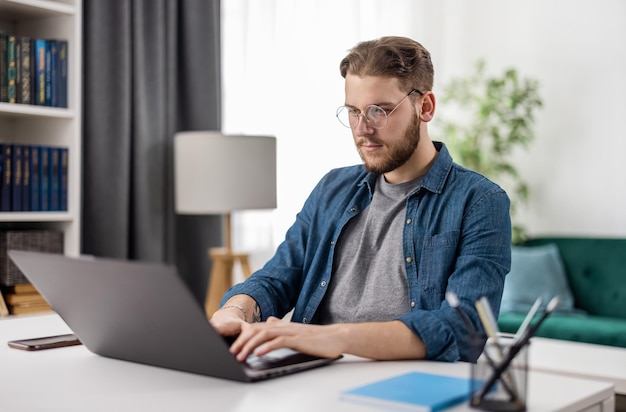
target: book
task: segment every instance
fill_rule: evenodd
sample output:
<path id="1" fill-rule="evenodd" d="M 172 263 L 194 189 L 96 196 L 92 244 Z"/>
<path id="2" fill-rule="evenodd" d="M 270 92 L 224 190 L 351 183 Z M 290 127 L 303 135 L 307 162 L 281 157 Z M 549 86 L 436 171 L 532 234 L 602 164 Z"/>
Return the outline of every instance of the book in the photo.
<path id="1" fill-rule="evenodd" d="M 0 33 L 0 102 L 8 102 L 8 64 L 7 60 L 8 54 L 8 35 L 4 33 Z"/>
<path id="2" fill-rule="evenodd" d="M 0 295 L 0 316 L 8 316 L 10 313 L 7 305 L 1 292 Z"/>
<path id="3" fill-rule="evenodd" d="M 49 200 L 49 186 L 50 182 L 49 175 L 49 148 L 45 146 L 40 146 L 39 151 L 39 159 L 38 166 L 39 174 L 38 172 L 39 180 L 39 211 L 50 211 Z M 32 160 L 32 154 L 31 156 L 31 162 Z"/>
<path id="4" fill-rule="evenodd" d="M 34 43 L 35 53 L 35 84 L 34 91 L 35 89 L 34 104 L 39 105 L 45 105 L 46 101 L 45 87 L 46 61 L 46 40 L 40 39 L 35 39 Z"/>
<path id="5" fill-rule="evenodd" d="M 38 292 L 36 288 L 30 283 L 17 283 L 11 286 L 4 287 L 6 293 L 20 294 L 25 293 L 29 293 Z"/>
<path id="6" fill-rule="evenodd" d="M 49 186 L 48 210 L 55 211 L 59 210 L 59 195 L 60 187 L 59 176 L 60 162 L 59 155 L 60 157 L 59 148 L 53 147 L 49 147 L 49 181 L 48 188 Z"/>
<path id="7" fill-rule="evenodd" d="M 60 154 L 59 177 L 59 210 L 64 211 L 68 211 L 68 155 L 69 155 L 67 146 L 59 149 Z"/>
<path id="8" fill-rule="evenodd" d="M 1 168 L 0 177 L 0 211 L 5 212 L 11 211 L 12 204 L 11 200 L 12 178 L 12 169 L 11 165 L 12 161 L 12 144 L 0 144 L 0 170 Z"/>
<path id="9" fill-rule="evenodd" d="M 30 147 L 30 211 L 37 211 L 41 210 L 40 201 L 40 169 L 39 165 L 40 157 L 40 147 L 35 145 Z"/>
<path id="10" fill-rule="evenodd" d="M 19 305 L 23 306 L 30 305 L 46 304 L 47 303 L 41 294 L 35 291 L 36 292 L 22 293 L 9 293 L 5 294 L 5 300 L 7 304 L 12 306 Z"/>
<path id="11" fill-rule="evenodd" d="M 17 40 L 15 35 L 9 35 L 7 45 L 7 85 L 8 103 L 16 103 L 17 89 L 16 77 L 17 75 L 17 54 L 16 56 Z"/>
<path id="12" fill-rule="evenodd" d="M 10 313 L 15 315 L 24 314 L 38 313 L 42 312 L 53 311 L 50 305 L 46 303 L 42 304 L 24 305 L 17 305 L 13 306 L 9 305 L 9 309 Z"/>
<path id="13" fill-rule="evenodd" d="M 342 392 L 341 396 L 342 400 L 386 407 L 392 410 L 405 410 L 429 412 L 440 411 L 470 399 L 471 379 L 418 372 L 411 372 L 361 386 Z"/>
<path id="14" fill-rule="evenodd" d="M 58 48 L 58 58 L 59 66 L 57 74 L 57 79 L 58 103 L 57 101 L 59 107 L 67 108 L 68 106 L 67 96 L 68 90 L 68 40 L 57 40 Z"/>
<path id="15" fill-rule="evenodd" d="M 28 37 L 21 37 L 19 41 L 18 66 L 18 78 L 17 99 L 17 103 L 28 104 L 33 104 L 33 91 L 32 87 L 33 83 L 33 70 L 34 66 L 33 62 L 34 58 L 32 43 L 32 40 Z"/>
<path id="16" fill-rule="evenodd" d="M 17 144 L 13 144 L 12 151 L 12 170 L 11 205 L 11 211 L 22 211 L 22 185 L 23 181 L 22 174 L 23 170 L 22 165 L 22 145 Z"/>
<path id="17" fill-rule="evenodd" d="M 30 157 L 31 149 L 30 145 L 23 145 L 22 148 L 22 200 L 21 204 L 22 208 L 22 211 L 31 211 L 31 207 L 30 196 L 31 192 L 30 185 L 30 169 L 31 171 L 30 162 Z"/>
<path id="18" fill-rule="evenodd" d="M 56 83 L 58 67 L 58 49 L 56 40 L 46 40 L 46 55 L 45 78 L 45 105 L 54 107 L 57 106 L 57 83 Z"/>

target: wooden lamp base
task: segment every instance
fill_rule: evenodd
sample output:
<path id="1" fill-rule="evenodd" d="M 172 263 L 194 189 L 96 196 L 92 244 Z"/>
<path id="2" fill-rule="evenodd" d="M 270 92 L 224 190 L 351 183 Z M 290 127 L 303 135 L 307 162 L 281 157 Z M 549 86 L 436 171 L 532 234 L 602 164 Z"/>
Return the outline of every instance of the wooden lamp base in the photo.
<path id="1" fill-rule="evenodd" d="M 249 263 L 247 254 L 239 253 L 234 253 L 227 248 L 210 248 L 208 252 L 209 257 L 212 261 L 212 268 L 209 281 L 209 286 L 207 296 L 205 302 L 205 313 L 210 318 L 217 310 L 220 302 L 226 291 L 233 285 L 233 270 L 235 263 L 240 263 L 244 278 L 247 279 L 251 274 L 251 269 Z"/>

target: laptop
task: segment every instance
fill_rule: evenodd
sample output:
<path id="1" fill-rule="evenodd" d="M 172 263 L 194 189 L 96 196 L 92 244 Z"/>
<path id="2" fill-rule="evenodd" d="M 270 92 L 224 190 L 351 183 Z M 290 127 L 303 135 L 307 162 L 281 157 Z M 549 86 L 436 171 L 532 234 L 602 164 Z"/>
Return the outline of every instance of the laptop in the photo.
<path id="1" fill-rule="evenodd" d="M 282 348 L 262 357 L 251 355 L 246 362 L 239 362 L 229 351 L 229 342 L 212 328 L 201 306 L 193 296 L 173 266 L 163 264 L 90 257 L 70 257 L 58 254 L 11 250 L 7 254 L 22 272 L 66 323 L 88 350 L 101 356 L 221 378 L 247 382 L 262 380 L 328 364 L 339 358 L 321 358 Z"/>

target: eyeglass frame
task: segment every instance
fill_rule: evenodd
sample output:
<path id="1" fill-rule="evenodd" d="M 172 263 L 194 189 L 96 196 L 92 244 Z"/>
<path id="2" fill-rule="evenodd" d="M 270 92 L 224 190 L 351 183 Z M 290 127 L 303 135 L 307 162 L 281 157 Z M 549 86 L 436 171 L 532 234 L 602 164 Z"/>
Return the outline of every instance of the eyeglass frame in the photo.
<path id="1" fill-rule="evenodd" d="M 375 104 L 369 105 L 364 110 L 357 114 L 352 114 L 356 112 L 356 109 L 350 107 L 345 105 L 340 106 L 336 111 L 336 116 L 341 125 L 347 128 L 353 129 L 357 127 L 360 121 L 362 115 L 369 125 L 370 124 L 370 120 L 365 113 L 367 113 L 370 108 L 373 107 L 380 109 L 386 116 L 386 121 L 384 126 L 378 127 L 371 125 L 374 129 L 380 130 L 385 128 L 388 124 L 388 119 L 405 100 L 415 92 L 422 96 L 425 94 L 417 89 L 412 89 L 409 93 L 404 96 L 389 113 L 383 108 Z M 357 118 L 356 123 L 353 127 L 350 123 L 349 116 L 348 121 L 349 125 L 344 124 L 339 117 L 340 114 L 343 109 L 347 110 L 348 115 Z"/>

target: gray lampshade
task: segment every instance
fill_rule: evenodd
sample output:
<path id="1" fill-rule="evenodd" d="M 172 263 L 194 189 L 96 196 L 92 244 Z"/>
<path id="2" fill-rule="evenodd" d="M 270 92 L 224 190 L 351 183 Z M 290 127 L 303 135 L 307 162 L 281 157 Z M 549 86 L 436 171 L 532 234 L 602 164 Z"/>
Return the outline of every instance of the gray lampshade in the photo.
<path id="1" fill-rule="evenodd" d="M 227 135 L 213 131 L 177 132 L 174 141 L 175 206 L 178 214 L 223 214 L 238 210 L 276 208 L 276 139 L 271 136 Z"/>

